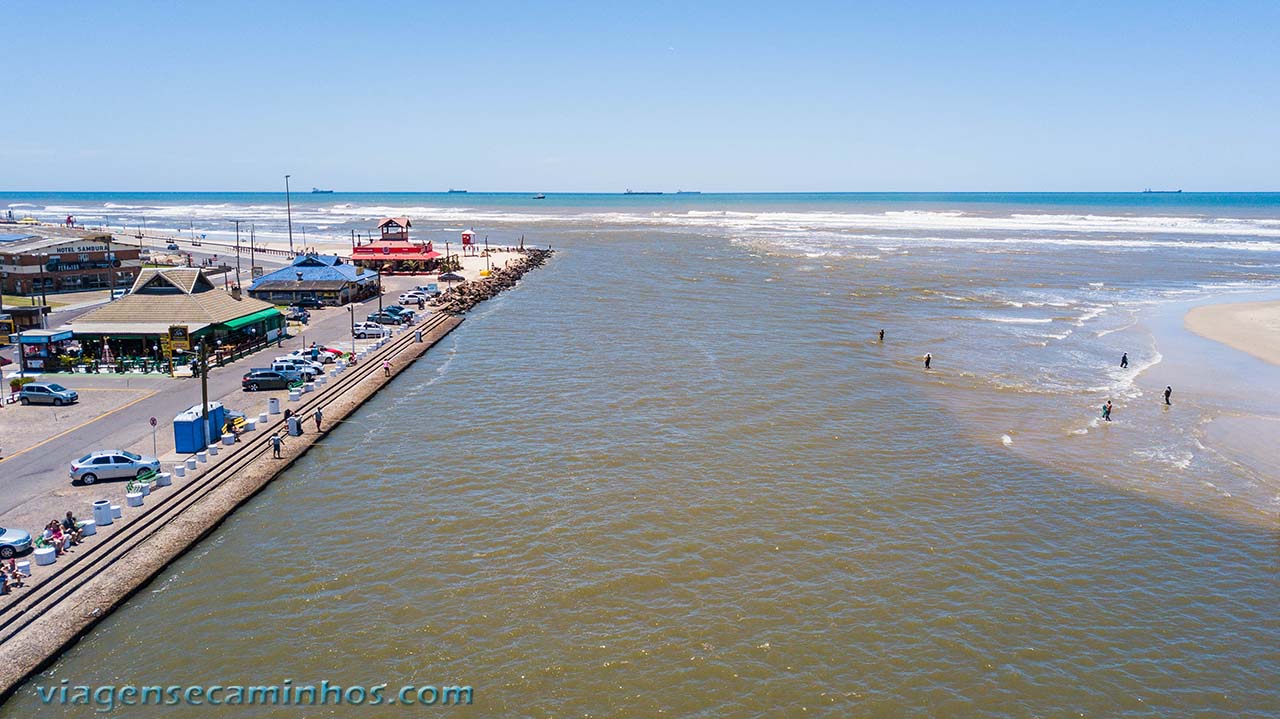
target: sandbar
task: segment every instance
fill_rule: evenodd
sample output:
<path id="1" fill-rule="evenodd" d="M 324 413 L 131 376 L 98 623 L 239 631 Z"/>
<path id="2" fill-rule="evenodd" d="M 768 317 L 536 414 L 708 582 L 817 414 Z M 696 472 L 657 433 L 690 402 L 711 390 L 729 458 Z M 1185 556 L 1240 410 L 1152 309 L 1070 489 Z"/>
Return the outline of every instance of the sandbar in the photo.
<path id="1" fill-rule="evenodd" d="M 1221 343 L 1274 365 L 1280 366 L 1280 301 L 1218 304 L 1193 308 L 1185 315 L 1184 322 L 1186 327 L 1196 334 Z"/>

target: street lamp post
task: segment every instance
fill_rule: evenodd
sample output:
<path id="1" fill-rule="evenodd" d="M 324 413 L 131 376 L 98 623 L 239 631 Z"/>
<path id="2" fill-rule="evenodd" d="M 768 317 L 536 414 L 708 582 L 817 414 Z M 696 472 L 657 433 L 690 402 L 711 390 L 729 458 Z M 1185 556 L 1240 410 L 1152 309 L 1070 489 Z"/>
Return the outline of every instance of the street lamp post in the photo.
<path id="1" fill-rule="evenodd" d="M 352 349 L 351 351 L 353 358 L 356 351 L 354 328 L 354 315 L 355 317 L 354 309 L 361 306 L 362 303 L 354 303 L 348 304 L 347 308 L 351 316 L 350 318 L 351 322 L 351 343 Z"/>
<path id="2" fill-rule="evenodd" d="M 209 426 L 208 403 L 208 387 L 207 382 L 208 374 L 207 343 L 203 340 L 198 344 L 199 352 L 201 383 L 203 436 L 204 436 L 206 447 L 209 445 L 211 437 Z"/>
<path id="3" fill-rule="evenodd" d="M 285 174 L 286 194 L 287 214 L 289 245 L 290 254 L 293 255 L 293 243 L 291 219 L 291 203 L 289 185 L 289 179 L 292 175 Z"/>
<path id="4" fill-rule="evenodd" d="M 240 274 L 241 270 L 240 261 L 240 228 L 241 220 L 233 220 L 236 227 L 236 268 L 237 290 L 241 285 L 241 281 Z"/>
<path id="5" fill-rule="evenodd" d="M 40 325 L 43 330 L 45 326 L 44 306 L 47 305 L 47 295 L 45 285 L 45 272 L 47 265 L 49 256 L 47 253 L 39 254 L 40 264 L 39 273 L 41 289 Z"/>
<path id="6" fill-rule="evenodd" d="M 383 288 L 381 282 L 381 264 L 376 266 L 377 274 L 378 290 L 379 308 L 379 312 L 383 312 Z"/>

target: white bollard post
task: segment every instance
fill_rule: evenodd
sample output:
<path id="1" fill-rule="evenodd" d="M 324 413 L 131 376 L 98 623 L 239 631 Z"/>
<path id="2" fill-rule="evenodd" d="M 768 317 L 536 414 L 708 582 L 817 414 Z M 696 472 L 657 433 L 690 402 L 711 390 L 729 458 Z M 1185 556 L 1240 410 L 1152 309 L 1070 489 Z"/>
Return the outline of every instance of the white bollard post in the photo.
<path id="1" fill-rule="evenodd" d="M 226 433 L 221 436 L 221 441 L 223 446 L 231 446 L 234 444 L 235 438 L 234 434 Z"/>
<path id="2" fill-rule="evenodd" d="M 208 458 L 209 454 L 208 450 L 203 450 L 196 453 L 196 462 L 203 464 L 208 462 Z"/>
<path id="3" fill-rule="evenodd" d="M 208 447 L 207 451 L 210 457 L 215 456 L 219 453 L 219 447 L 217 444 L 213 444 Z"/>
<path id="4" fill-rule="evenodd" d="M 179 478 L 184 478 L 186 475 L 186 468 L 185 464 L 176 464 L 173 469 L 173 475 Z"/>
<path id="5" fill-rule="evenodd" d="M 186 471 L 195 471 L 197 468 L 197 459 L 193 457 L 186 460 Z"/>
<path id="6" fill-rule="evenodd" d="M 93 513 L 95 521 L 99 526 L 106 526 L 112 524 L 112 515 L 110 502 L 107 500 L 98 500 L 93 503 Z"/>
<path id="7" fill-rule="evenodd" d="M 92 536 L 96 535 L 97 527 L 96 520 L 85 520 L 79 528 L 82 536 Z"/>
<path id="8" fill-rule="evenodd" d="M 172 482 L 171 474 L 167 472 L 162 472 L 157 475 L 156 480 L 156 484 L 157 488 L 171 486 Z"/>
<path id="9" fill-rule="evenodd" d="M 113 519 L 118 519 L 122 518 L 122 510 L 120 506 L 121 505 L 111 504 L 110 507 L 111 514 Z"/>
<path id="10" fill-rule="evenodd" d="M 266 425 L 269 421 L 269 417 L 267 412 L 263 412 L 258 415 L 257 423 L 262 425 Z"/>
<path id="11" fill-rule="evenodd" d="M 126 494 L 126 501 L 128 506 L 133 507 L 138 507 L 143 506 L 143 493 L 139 491 L 134 492 L 130 492 Z"/>
<path id="12" fill-rule="evenodd" d="M 41 566 L 54 564 L 56 561 L 56 550 L 52 547 L 43 547 L 35 550 L 34 553 L 36 564 Z"/>
<path id="13" fill-rule="evenodd" d="M 252 419 L 246 419 L 244 431 L 249 432 L 256 430 L 256 420 Z"/>
<path id="14" fill-rule="evenodd" d="M 289 391 L 289 394 L 288 398 L 290 402 L 295 402 L 300 400 L 301 394 L 300 390 L 294 389 Z"/>

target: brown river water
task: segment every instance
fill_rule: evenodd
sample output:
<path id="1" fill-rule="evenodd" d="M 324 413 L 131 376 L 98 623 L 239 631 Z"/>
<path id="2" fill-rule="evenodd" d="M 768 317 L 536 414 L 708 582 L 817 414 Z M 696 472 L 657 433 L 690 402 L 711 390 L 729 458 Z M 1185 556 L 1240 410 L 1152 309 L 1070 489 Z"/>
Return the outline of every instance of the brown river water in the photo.
<path id="1" fill-rule="evenodd" d="M 1267 491 L 1222 493 L 1204 485 L 1250 487 L 1258 481 L 1181 444 L 1174 426 L 1164 447 L 1114 425 L 1100 438 L 1090 380 L 1052 369 L 1092 360 L 1025 329 L 1066 326 L 1096 303 L 1097 281 L 1120 283 L 1151 262 L 1147 254 L 1103 268 L 1070 248 L 997 256 L 943 246 L 812 256 L 702 233 L 619 231 L 556 234 L 557 256 L 514 290 L 487 304 L 222 526 L 14 696 L 0 716 L 103 716 L 91 707 L 42 706 L 36 686 L 320 684 L 471 686 L 471 706 L 127 707 L 117 716 L 836 717 L 1192 717 L 1280 716 L 1280 600 L 1276 527 Z M 1053 323 L 979 320 L 1031 292 L 1081 310 L 1047 309 Z M 1198 272 L 1189 259 L 1151 282 L 1168 287 Z M 930 374 L 919 365 L 926 350 L 936 357 Z"/>

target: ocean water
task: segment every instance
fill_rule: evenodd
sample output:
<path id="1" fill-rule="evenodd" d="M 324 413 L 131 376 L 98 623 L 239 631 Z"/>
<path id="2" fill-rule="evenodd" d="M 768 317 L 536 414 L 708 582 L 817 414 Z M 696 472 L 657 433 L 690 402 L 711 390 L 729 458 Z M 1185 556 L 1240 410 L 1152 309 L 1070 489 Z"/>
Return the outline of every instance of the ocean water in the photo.
<path id="1" fill-rule="evenodd" d="M 310 683 L 469 684 L 476 689 L 469 716 L 1002 716 L 1280 716 L 1280 576 L 1276 563 L 1280 487 L 1263 465 L 1238 461 L 1211 440 L 1213 423 L 1274 420 L 1275 369 L 1182 332 L 1180 314 L 1197 301 L 1275 296 L 1280 288 L 1280 195 L 682 195 L 678 196 L 374 195 L 295 196 L 294 233 L 307 226 L 307 244 L 336 247 L 383 215 L 410 215 L 418 235 L 445 241 L 468 226 L 504 245 L 520 237 L 561 250 L 550 264 L 470 315 L 467 322 L 203 543 L 77 645 L 34 683 Z M 284 236 L 283 198 L 276 195 L 5 195 L 0 203 L 51 220 L 67 214 L 117 227 L 225 233 L 228 219 L 250 219 L 269 240 Z M 0 715 L 44 713 L 28 685 Z M 1159 390 L 1175 385 L 1174 408 L 1161 408 Z M 307 716 L 350 716 L 351 709 L 326 707 Z M 1100 422 L 1098 407 L 1110 398 L 1115 422 Z M 390 717 L 403 709 L 364 707 L 361 714 Z M 128 716 L 157 716 L 166 709 L 133 708 Z M 246 716 L 296 715 L 260 707 Z"/>

